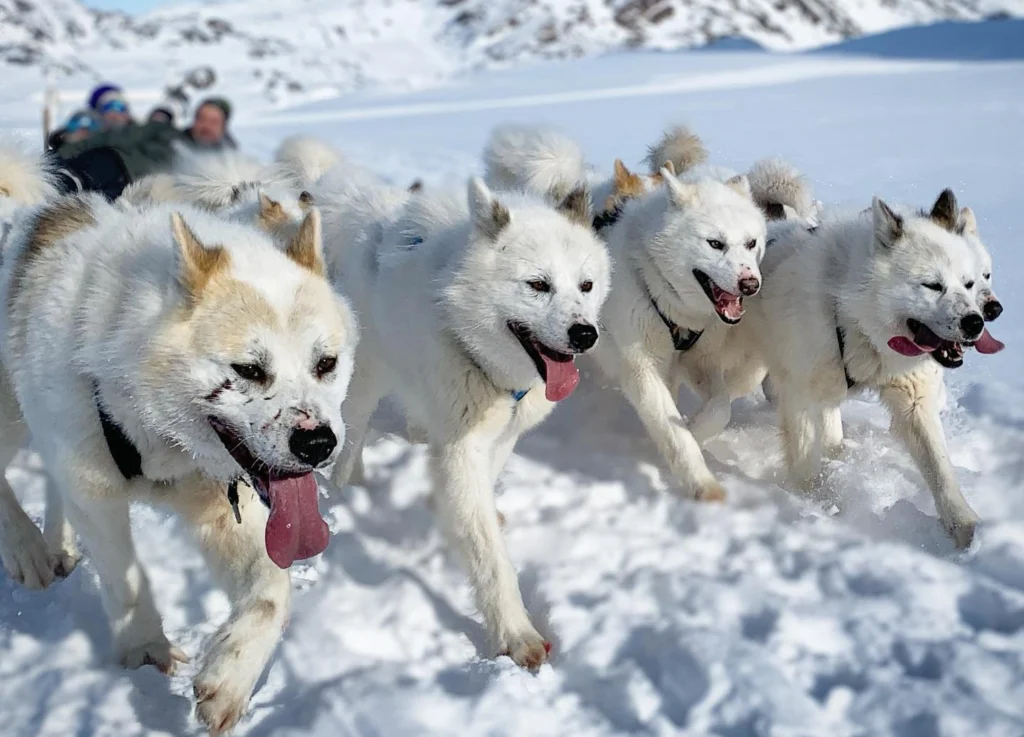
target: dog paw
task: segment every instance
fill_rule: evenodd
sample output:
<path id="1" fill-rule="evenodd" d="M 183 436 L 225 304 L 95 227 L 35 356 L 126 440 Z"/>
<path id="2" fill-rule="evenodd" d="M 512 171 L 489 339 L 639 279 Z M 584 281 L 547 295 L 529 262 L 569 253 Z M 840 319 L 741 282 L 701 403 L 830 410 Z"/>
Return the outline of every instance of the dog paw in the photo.
<path id="1" fill-rule="evenodd" d="M 218 682 L 205 680 L 202 673 L 194 683 L 193 690 L 196 702 L 196 719 L 207 728 L 213 737 L 220 735 L 232 729 L 240 720 L 247 710 L 251 693 L 240 691 L 228 680 Z"/>
<path id="2" fill-rule="evenodd" d="M 81 555 L 76 552 L 62 551 L 51 555 L 51 560 L 54 573 L 58 578 L 67 578 L 74 571 L 81 559 Z"/>
<path id="3" fill-rule="evenodd" d="M 695 497 L 697 501 L 706 502 L 724 502 L 727 496 L 726 488 L 717 481 L 712 480 L 703 484 L 699 487 Z"/>
<path id="4" fill-rule="evenodd" d="M 165 638 L 152 642 L 136 645 L 119 647 L 117 655 L 119 664 L 126 669 L 133 670 L 150 664 L 166 675 L 173 675 L 179 663 L 189 663 L 189 658 L 181 649 L 173 645 Z"/>
<path id="5" fill-rule="evenodd" d="M 973 541 L 975 536 L 977 525 L 981 520 L 973 511 L 968 514 L 962 514 L 957 517 L 944 520 L 943 525 L 946 532 L 952 539 L 957 549 L 962 550 L 969 548 Z"/>
<path id="6" fill-rule="evenodd" d="M 514 637 L 508 639 L 504 648 L 499 654 L 510 657 L 517 665 L 531 671 L 536 671 L 547 661 L 551 651 L 551 643 L 547 641 L 536 631 L 531 631 L 522 635 Z"/>
<path id="7" fill-rule="evenodd" d="M 42 533 L 29 518 L 22 513 L 6 523 L 0 536 L 0 558 L 5 569 L 12 579 L 30 589 L 42 589 L 48 587 L 59 574 L 56 570 L 56 562 L 47 549 Z"/>

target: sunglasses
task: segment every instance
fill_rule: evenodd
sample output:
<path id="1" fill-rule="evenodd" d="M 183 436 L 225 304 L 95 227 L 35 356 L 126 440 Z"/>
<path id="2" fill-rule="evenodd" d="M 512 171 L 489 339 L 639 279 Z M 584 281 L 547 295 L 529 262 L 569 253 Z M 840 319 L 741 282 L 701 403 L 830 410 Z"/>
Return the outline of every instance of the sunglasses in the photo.
<path id="1" fill-rule="evenodd" d="M 128 105 L 122 100 L 118 99 L 114 99 L 103 104 L 100 108 L 100 113 L 105 114 L 113 112 L 120 113 L 128 113 Z"/>
<path id="2" fill-rule="evenodd" d="M 70 119 L 64 129 L 68 132 L 74 132 L 80 130 L 95 130 L 99 127 L 96 121 L 91 118 L 86 116 Z"/>

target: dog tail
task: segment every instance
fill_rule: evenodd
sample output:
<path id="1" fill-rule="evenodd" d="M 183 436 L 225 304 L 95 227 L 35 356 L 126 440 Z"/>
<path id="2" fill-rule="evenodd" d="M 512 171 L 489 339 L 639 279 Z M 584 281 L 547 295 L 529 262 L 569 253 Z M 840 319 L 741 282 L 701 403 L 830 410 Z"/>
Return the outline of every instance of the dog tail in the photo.
<path id="1" fill-rule="evenodd" d="M 792 165 L 780 158 L 771 158 L 756 162 L 748 174 L 753 198 L 769 220 L 778 220 L 791 219 L 795 216 L 807 220 L 816 216 L 811 189 L 806 180 Z"/>
<path id="2" fill-rule="evenodd" d="M 672 165 L 676 175 L 682 175 L 701 164 L 705 163 L 708 158 L 708 153 L 700 137 L 682 125 L 667 129 L 660 140 L 648 148 L 648 153 L 645 159 L 651 175 L 656 175 L 669 161 Z"/>
<path id="3" fill-rule="evenodd" d="M 285 175 L 291 178 L 298 187 L 304 188 L 318 181 L 330 170 L 343 161 L 345 157 L 337 148 L 322 140 L 311 136 L 294 135 L 285 139 L 280 145 L 274 155 L 274 159 Z"/>
<path id="4" fill-rule="evenodd" d="M 30 147 L 28 142 L 10 139 L 0 140 L 0 198 L 8 198 L 18 205 L 33 205 L 38 204 L 56 195 L 57 191 L 55 183 L 55 167 L 39 154 L 37 147 Z"/>
<path id="5" fill-rule="evenodd" d="M 404 247 L 412 247 L 443 231 L 454 227 L 466 219 L 466 207 L 465 198 L 450 190 L 445 190 L 410 198 L 396 224 L 398 240 Z"/>
<path id="6" fill-rule="evenodd" d="M 281 183 L 282 175 L 254 159 L 235 151 L 207 152 L 196 152 L 181 148 L 178 153 L 172 173 L 175 181 L 175 187 L 182 200 L 214 209 L 221 209 L 238 202 L 240 190 L 262 184 Z"/>
<path id="7" fill-rule="evenodd" d="M 484 150 L 485 182 L 494 189 L 522 190 L 560 201 L 578 184 L 586 181 L 586 169 L 582 148 L 572 139 L 555 129 L 537 126 L 506 125 L 495 129 Z"/>

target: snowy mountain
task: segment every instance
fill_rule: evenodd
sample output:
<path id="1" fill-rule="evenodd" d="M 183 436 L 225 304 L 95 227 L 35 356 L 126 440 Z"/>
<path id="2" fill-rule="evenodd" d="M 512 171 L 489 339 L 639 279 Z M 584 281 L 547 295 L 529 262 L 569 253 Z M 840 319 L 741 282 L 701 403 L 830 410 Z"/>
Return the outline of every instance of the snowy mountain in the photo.
<path id="1" fill-rule="evenodd" d="M 261 93 L 275 103 L 367 86 L 420 87 L 471 69 L 519 64 L 540 59 L 588 56 L 622 48 L 669 49 L 704 45 L 721 38 L 742 37 L 774 50 L 796 50 L 819 46 L 857 35 L 945 19 L 974 20 L 999 14 L 1024 15 L 1024 0 L 503 0 L 234 0 L 176 5 L 137 17 L 88 9 L 78 0 L 0 0 L 0 60 L 13 74 L 26 67 L 87 86 L 115 70 L 126 70 L 137 84 L 159 85 L 199 63 L 212 65 L 229 88 Z"/>

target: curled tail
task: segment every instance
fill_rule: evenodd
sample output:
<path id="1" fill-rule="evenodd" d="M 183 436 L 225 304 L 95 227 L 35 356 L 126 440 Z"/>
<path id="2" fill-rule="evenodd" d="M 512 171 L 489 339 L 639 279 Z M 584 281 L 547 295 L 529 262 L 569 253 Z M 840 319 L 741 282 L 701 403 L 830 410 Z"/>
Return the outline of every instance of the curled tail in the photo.
<path id="1" fill-rule="evenodd" d="M 42 202 L 56 195 L 57 191 L 55 183 L 55 167 L 40 154 L 37 147 L 30 147 L 27 142 L 9 139 L 0 141 L 0 199 L 6 199 L 17 206 L 34 205 Z"/>
<path id="2" fill-rule="evenodd" d="M 645 161 L 649 167 L 649 171 L 652 176 L 657 175 L 666 164 L 670 162 L 676 175 L 682 175 L 707 161 L 708 153 L 700 137 L 682 125 L 667 129 L 660 140 L 648 148 L 648 153 Z"/>
<path id="3" fill-rule="evenodd" d="M 281 184 L 283 178 L 280 173 L 256 160 L 235 151 L 199 153 L 181 149 L 178 153 L 172 174 L 176 191 L 181 200 L 215 209 L 221 209 L 236 203 L 242 190 L 264 184 Z"/>
<path id="4" fill-rule="evenodd" d="M 331 144 L 311 136 L 295 135 L 285 139 L 275 152 L 274 159 L 286 176 L 290 178 L 297 187 L 305 188 L 320 180 L 326 173 L 344 160 L 343 154 Z"/>
<path id="5" fill-rule="evenodd" d="M 753 166 L 748 175 L 753 198 L 769 220 L 782 220 L 799 218 L 805 220 L 813 219 L 816 214 L 810 186 L 796 168 L 781 158 L 772 158 L 759 161 Z"/>
<path id="6" fill-rule="evenodd" d="M 585 162 L 582 150 L 574 140 L 554 129 L 537 126 L 506 125 L 495 129 L 486 145 L 483 157 L 485 166 L 485 182 L 494 189 L 522 190 L 560 201 L 579 184 L 587 179 Z"/>

